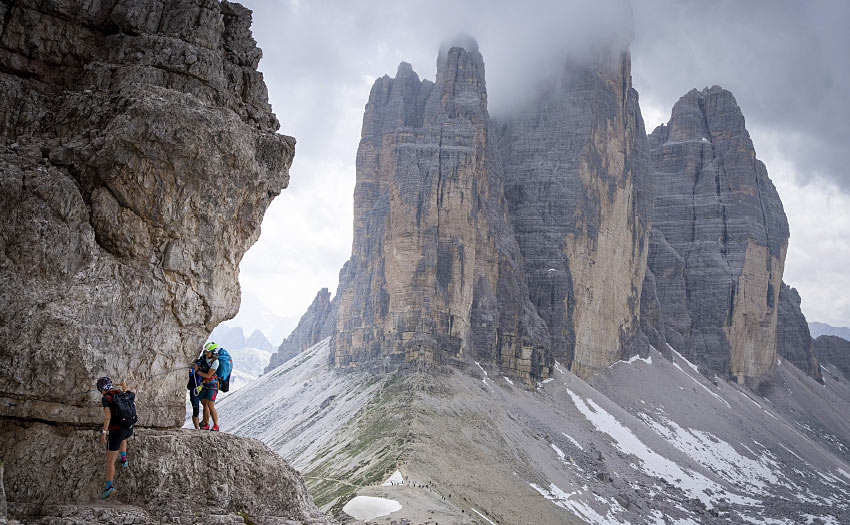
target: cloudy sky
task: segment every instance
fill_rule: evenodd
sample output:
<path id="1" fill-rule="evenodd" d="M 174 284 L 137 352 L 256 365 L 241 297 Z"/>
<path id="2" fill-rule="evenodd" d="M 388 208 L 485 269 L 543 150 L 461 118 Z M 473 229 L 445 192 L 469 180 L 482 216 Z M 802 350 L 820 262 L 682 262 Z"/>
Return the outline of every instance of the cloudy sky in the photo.
<path id="1" fill-rule="evenodd" d="M 242 260 L 240 279 L 244 295 L 255 296 L 277 314 L 297 320 L 322 286 L 335 292 L 339 270 L 351 253 L 354 164 L 364 107 L 373 81 L 384 74 L 394 76 L 400 61 L 410 62 L 421 78 L 434 79 L 439 42 L 463 32 L 475 36 L 485 60 L 490 114 L 497 115 L 529 91 L 537 78 L 552 70 L 566 54 L 580 54 L 601 39 L 631 40 L 632 76 L 648 131 L 668 119 L 673 104 L 689 90 L 718 84 L 733 92 L 744 114 L 759 158 L 764 162 L 784 204 L 792 232 L 783 280 L 800 291 L 807 320 L 850 327 L 850 175 L 845 157 L 850 137 L 850 57 L 850 1 L 721 0 L 705 1 L 632 0 L 631 10 L 625 0 L 581 1 L 372 1 L 242 0 L 254 13 L 253 33 L 265 55 L 260 64 L 282 132 L 298 139 L 290 186 L 269 206 L 260 239 Z"/>

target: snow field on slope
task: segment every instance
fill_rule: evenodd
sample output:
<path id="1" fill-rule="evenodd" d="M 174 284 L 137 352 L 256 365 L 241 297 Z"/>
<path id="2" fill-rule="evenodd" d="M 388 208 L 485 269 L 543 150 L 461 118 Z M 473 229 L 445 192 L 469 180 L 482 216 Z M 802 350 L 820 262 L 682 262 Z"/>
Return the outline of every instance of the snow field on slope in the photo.
<path id="1" fill-rule="evenodd" d="M 778 485 L 794 489 L 800 489 L 786 480 L 780 478 L 776 473 L 781 471 L 781 466 L 769 452 L 760 455 L 748 449 L 758 459 L 752 459 L 737 452 L 732 445 L 707 432 L 684 428 L 668 418 L 652 419 L 647 413 L 641 413 L 637 416 L 646 424 L 678 449 L 708 469 L 724 478 L 740 489 L 766 496 L 771 493 L 767 490 L 769 485 Z"/>
<path id="2" fill-rule="evenodd" d="M 587 492 L 588 486 L 582 486 L 582 490 L 577 490 L 570 493 L 566 493 L 553 483 L 550 482 L 548 490 L 534 483 L 528 484 L 546 499 L 551 501 L 556 505 L 567 510 L 580 517 L 592 525 L 630 525 L 630 521 L 618 519 L 615 515 L 615 511 L 623 512 L 625 510 L 615 501 L 609 501 L 596 495 L 596 498 L 600 499 L 609 507 L 609 510 L 604 516 L 586 502 L 578 497 Z"/>
<path id="3" fill-rule="evenodd" d="M 633 455 L 639 459 L 641 470 L 654 477 L 663 479 L 672 485 L 677 486 L 692 498 L 697 498 L 710 509 L 723 499 L 733 503 L 744 505 L 758 505 L 760 501 L 727 491 L 725 488 L 699 473 L 686 470 L 673 461 L 657 453 L 641 442 L 633 432 L 591 399 L 584 400 L 568 388 L 569 394 L 578 410 L 585 416 L 598 431 L 606 434 L 613 438 L 615 447 L 624 453 Z"/>

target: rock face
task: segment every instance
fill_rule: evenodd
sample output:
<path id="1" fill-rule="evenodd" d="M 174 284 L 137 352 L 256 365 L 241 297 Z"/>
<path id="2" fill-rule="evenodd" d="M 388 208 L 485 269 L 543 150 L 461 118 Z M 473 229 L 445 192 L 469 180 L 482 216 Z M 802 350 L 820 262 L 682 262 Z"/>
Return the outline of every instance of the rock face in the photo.
<path id="1" fill-rule="evenodd" d="M 394 79 L 385 76 L 374 84 L 366 110 L 358 155 L 353 254 L 343 270 L 334 309 L 338 315 L 332 341 L 332 360 L 337 367 L 388 370 L 434 364 L 486 363 L 529 383 L 548 376 L 556 359 L 584 378 L 615 361 L 641 340 L 639 313 L 646 262 L 652 190 L 647 174 L 648 148 L 635 92 L 631 87 L 629 54 L 615 54 L 591 65 L 567 63 L 560 77 L 532 104 L 493 125 L 487 111 L 483 60 L 474 41 L 441 51 L 436 82 L 421 81 L 405 62 Z"/>
<path id="2" fill-rule="evenodd" d="M 700 92 L 693 90 L 680 99 L 674 107 L 669 123 L 656 128 L 649 138 L 652 151 L 652 171 L 656 192 L 653 220 L 653 231 L 648 266 L 655 280 L 662 325 L 667 342 L 687 357 L 717 373 L 730 374 L 740 381 L 765 374 L 775 364 L 777 315 L 780 289 L 789 232 L 787 221 L 780 200 L 763 164 L 757 159 L 740 110 L 731 93 L 716 86 Z"/>
<path id="3" fill-rule="evenodd" d="M 494 129 L 488 115 L 483 60 L 474 41 L 467 39 L 459 45 L 442 49 L 438 60 L 436 82 L 421 81 L 408 64 L 402 63 L 395 78 L 383 77 L 374 83 L 366 109 L 357 159 L 357 179 L 354 198 L 354 237 L 352 257 L 342 270 L 337 298 L 337 320 L 331 343 L 333 364 L 340 368 L 382 370 L 451 364 L 462 366 L 474 360 L 494 365 L 509 375 L 531 382 L 549 374 L 548 330 L 529 301 L 520 252 L 507 217 L 502 168 Z"/>
<path id="4" fill-rule="evenodd" d="M 184 411 L 183 375 L 165 373 L 188 363 L 212 328 L 238 311 L 238 265 L 244 252 L 257 239 L 263 213 L 273 197 L 287 185 L 295 140 L 275 133 L 279 125 L 270 108 L 262 75 L 255 69 L 262 55 L 250 33 L 250 11 L 238 5 L 214 0 L 114 1 L 97 2 L 24 0 L 0 6 L 4 22 L 0 42 L 0 85 L 4 94 L 0 107 L 0 216 L 3 249 L 0 253 L 0 359 L 9 366 L 0 367 L 0 416 L 75 424 L 99 423 L 101 415 L 96 396 L 87 393 L 101 374 L 129 378 L 145 401 L 139 424 L 164 427 L 181 424 Z"/>
<path id="5" fill-rule="evenodd" d="M 0 459 L 5 465 L 5 491 L 13 518 L 69 523 L 161 523 L 160 519 L 183 516 L 186 523 L 205 515 L 204 522 L 243 523 L 239 511 L 255 517 L 258 523 L 321 520 L 296 473 L 260 443 L 229 436 L 147 429 L 181 425 L 185 414 L 185 368 L 213 327 L 236 313 L 239 304 L 238 263 L 257 237 L 265 208 L 287 183 L 295 140 L 281 135 L 257 67 L 261 54 L 250 34 L 250 10 L 219 0 L 107 0 L 98 2 L 23 0 L 0 3 L 0 87 L 0 310 Z M 104 452 L 95 437 L 104 416 L 93 383 L 101 375 L 125 378 L 138 395 L 139 426 L 130 446 L 131 468 L 118 474 L 118 505 L 93 506 L 102 487 Z"/>
<path id="6" fill-rule="evenodd" d="M 532 103 L 498 124 L 510 216 L 524 260 L 532 302 L 549 328 L 553 357 L 583 378 L 617 360 L 638 335 L 642 284 L 645 272 L 652 199 L 652 181 L 647 178 L 648 147 L 636 91 L 631 87 L 630 58 L 628 52 L 609 56 L 592 65 L 568 63 L 556 80 Z"/>
<path id="7" fill-rule="evenodd" d="M 797 290 L 782 282 L 779 296 L 779 304 L 776 341 L 776 351 L 777 355 L 787 360 L 820 382 L 823 382 L 820 366 L 815 352 L 814 341 L 810 334 L 809 327 L 801 310 L 801 299 Z"/>
<path id="8" fill-rule="evenodd" d="M 814 340 L 814 344 L 815 352 L 820 363 L 825 365 L 829 364 L 834 366 L 843 373 L 846 378 L 850 379 L 850 341 L 837 336 L 823 335 Z"/>
<path id="9" fill-rule="evenodd" d="M 116 467 L 115 484 L 117 491 L 109 500 L 109 505 L 98 506 L 98 496 L 103 489 L 104 453 L 96 431 L 41 424 L 25 425 L 10 422 L 0 429 L 0 456 L 17 458 L 15 467 L 7 470 L 5 485 L 11 516 L 28 522 L 39 516 L 64 517 L 63 523 L 129 523 L 126 518 L 136 518 L 132 523 L 171 523 L 176 517 L 193 524 L 198 516 L 207 516 L 206 523 L 244 523 L 243 515 L 255 523 L 332 523 L 313 504 L 298 473 L 260 441 L 224 433 L 197 432 L 188 430 L 137 430 L 128 447 L 129 468 Z M 52 466 L 48 478 L 43 477 L 43 464 Z"/>
<path id="10" fill-rule="evenodd" d="M 281 344 L 276 352 L 272 354 L 270 361 L 264 372 L 267 373 L 298 354 L 316 344 L 323 339 L 329 336 L 334 325 L 333 320 L 328 321 L 333 311 L 328 288 L 323 288 L 318 293 L 314 300 L 293 331 Z"/>

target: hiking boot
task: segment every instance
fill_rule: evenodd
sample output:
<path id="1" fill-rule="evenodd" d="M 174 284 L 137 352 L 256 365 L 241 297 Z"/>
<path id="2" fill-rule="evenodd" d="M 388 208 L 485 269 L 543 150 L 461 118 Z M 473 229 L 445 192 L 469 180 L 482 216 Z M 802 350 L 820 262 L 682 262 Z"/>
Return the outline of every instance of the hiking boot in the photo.
<path id="1" fill-rule="evenodd" d="M 219 432 L 217 431 L 219 431 L 219 427 L 218 425 L 214 425 L 210 430 L 213 431 Z"/>
<path id="2" fill-rule="evenodd" d="M 126 460 L 120 461 L 119 460 L 119 465 L 126 468 L 129 467 L 129 461 L 125 459 Z"/>
<path id="3" fill-rule="evenodd" d="M 105 490 L 99 497 L 101 499 L 105 499 L 107 498 L 115 492 L 115 487 L 111 486 Z"/>
<path id="4" fill-rule="evenodd" d="M 201 424 L 199 428 L 201 430 L 209 430 L 210 428 L 209 424 Z"/>

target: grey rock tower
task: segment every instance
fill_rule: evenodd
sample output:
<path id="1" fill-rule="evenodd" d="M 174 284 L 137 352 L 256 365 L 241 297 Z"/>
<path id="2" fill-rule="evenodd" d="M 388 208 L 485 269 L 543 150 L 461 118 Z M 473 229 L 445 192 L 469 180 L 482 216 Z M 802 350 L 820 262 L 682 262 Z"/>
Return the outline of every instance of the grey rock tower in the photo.
<path id="1" fill-rule="evenodd" d="M 781 202 L 763 163 L 758 161 L 741 112 L 731 93 L 716 86 L 700 92 L 693 90 L 680 99 L 673 109 L 669 123 L 658 127 L 649 137 L 652 153 L 652 176 L 655 182 L 656 195 L 653 219 L 653 233 L 648 266 L 654 277 L 664 333 L 669 344 L 689 358 L 718 373 L 731 375 L 741 381 L 770 371 L 775 363 L 778 301 L 789 232 Z"/>

